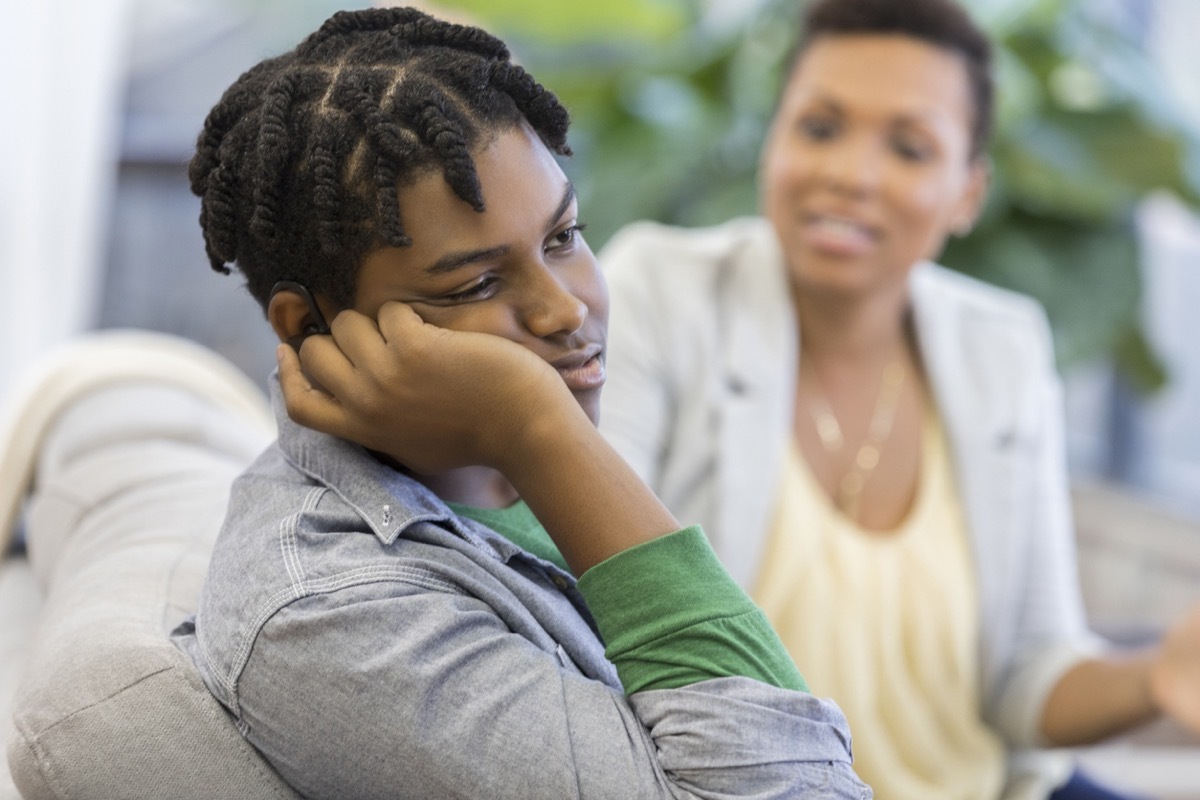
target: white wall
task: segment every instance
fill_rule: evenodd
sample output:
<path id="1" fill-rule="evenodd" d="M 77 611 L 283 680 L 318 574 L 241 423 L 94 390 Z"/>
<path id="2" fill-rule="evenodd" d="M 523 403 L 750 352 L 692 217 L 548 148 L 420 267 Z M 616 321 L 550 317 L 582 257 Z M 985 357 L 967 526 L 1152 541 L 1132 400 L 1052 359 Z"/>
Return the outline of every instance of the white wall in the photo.
<path id="1" fill-rule="evenodd" d="M 104 256 L 104 229 L 115 176 L 127 5 L 126 0 L 59 0 L 6 3 L 0 34 L 0 106 L 5 111 L 0 130 L 0 254 L 0 399 L 15 377 L 49 347 L 90 325 L 95 315 L 98 283 Z"/>

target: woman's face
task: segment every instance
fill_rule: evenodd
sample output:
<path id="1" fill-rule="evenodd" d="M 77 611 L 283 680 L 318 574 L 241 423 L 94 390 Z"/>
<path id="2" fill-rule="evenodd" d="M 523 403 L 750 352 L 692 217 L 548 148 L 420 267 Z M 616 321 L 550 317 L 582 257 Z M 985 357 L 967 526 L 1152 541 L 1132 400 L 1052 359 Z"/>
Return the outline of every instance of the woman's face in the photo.
<path id="1" fill-rule="evenodd" d="M 504 132 L 474 155 L 486 210 L 480 214 L 455 195 L 438 170 L 399 191 L 401 221 L 413 243 L 411 247 L 381 249 L 369 255 L 359 271 L 355 309 L 374 318 L 385 301 L 396 300 L 409 304 L 428 323 L 449 329 L 487 333 L 517 342 L 554 366 L 592 421 L 598 420 L 599 393 L 605 379 L 604 363 L 608 306 L 607 289 L 593 255 L 580 232 L 574 190 L 549 151 L 531 130 L 523 126 Z"/>
<path id="2" fill-rule="evenodd" d="M 817 39 L 799 59 L 787 83 L 763 153 L 761 175 L 763 210 L 777 231 L 795 290 L 861 293 L 902 282 L 916 261 L 937 257 L 948 234 L 970 228 L 986 192 L 986 171 L 980 159 L 971 158 L 972 100 L 965 65 L 955 53 L 902 35 L 831 35 Z"/>

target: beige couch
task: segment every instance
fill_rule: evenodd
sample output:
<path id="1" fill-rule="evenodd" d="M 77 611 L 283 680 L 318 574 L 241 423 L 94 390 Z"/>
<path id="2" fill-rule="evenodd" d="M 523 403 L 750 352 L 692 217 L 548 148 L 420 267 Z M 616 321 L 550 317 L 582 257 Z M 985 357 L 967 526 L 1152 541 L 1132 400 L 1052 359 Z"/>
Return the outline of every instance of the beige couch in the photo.
<path id="1" fill-rule="evenodd" d="M 267 443 L 273 434 L 262 393 L 224 361 L 188 342 L 150 334 L 105 334 L 88 339 L 51 358 L 5 420 L 13 423 L 0 470 L 7 485 L 32 483 L 34 492 L 27 511 L 28 557 L 5 565 L 3 630 L 13 632 L 2 667 L 21 666 L 17 684 L 0 686 L 8 728 L 7 755 L 12 777 L 0 781 L 0 797 L 58 798 L 240 798 L 293 800 L 297 797 L 244 740 L 183 655 L 169 641 L 166 634 L 195 606 L 212 542 L 223 516 L 229 482 Z M 28 472 L 36 452 L 37 475 Z"/>

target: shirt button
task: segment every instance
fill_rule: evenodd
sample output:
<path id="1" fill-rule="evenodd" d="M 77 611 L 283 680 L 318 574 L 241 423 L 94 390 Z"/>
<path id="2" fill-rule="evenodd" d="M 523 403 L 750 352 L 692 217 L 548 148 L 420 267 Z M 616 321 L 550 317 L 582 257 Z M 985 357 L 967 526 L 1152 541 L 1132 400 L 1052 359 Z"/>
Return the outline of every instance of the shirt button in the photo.
<path id="1" fill-rule="evenodd" d="M 553 582 L 558 589 L 562 590 L 566 590 L 569 584 L 567 580 L 561 576 L 555 575 L 553 578 Z"/>

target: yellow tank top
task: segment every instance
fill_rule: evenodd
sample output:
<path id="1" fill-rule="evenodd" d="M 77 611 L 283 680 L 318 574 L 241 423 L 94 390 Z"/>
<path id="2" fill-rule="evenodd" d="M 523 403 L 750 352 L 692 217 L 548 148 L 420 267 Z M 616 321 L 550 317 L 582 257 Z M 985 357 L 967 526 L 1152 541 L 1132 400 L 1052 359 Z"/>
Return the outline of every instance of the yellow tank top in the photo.
<path id="1" fill-rule="evenodd" d="M 831 504 L 794 444 L 787 459 L 774 524 L 753 596 L 769 617 L 815 694 L 835 699 L 850 722 L 856 773 L 874 788 L 878 800 L 986 800 L 999 797 L 1004 784 L 1005 754 L 1002 742 L 980 719 L 978 654 L 979 620 L 974 567 L 944 437 L 935 415 L 929 415 L 923 435 L 922 473 L 913 507 L 898 530 L 881 534 L 864 531 Z"/>

